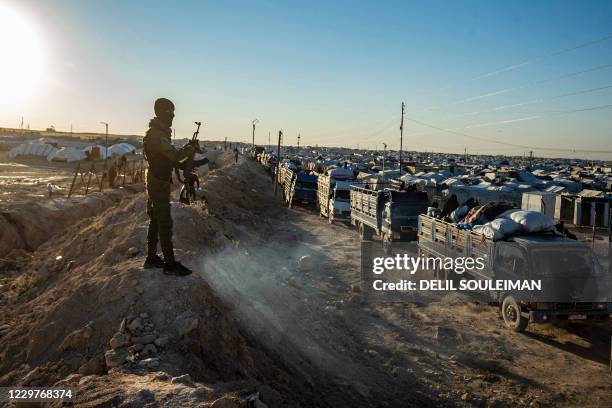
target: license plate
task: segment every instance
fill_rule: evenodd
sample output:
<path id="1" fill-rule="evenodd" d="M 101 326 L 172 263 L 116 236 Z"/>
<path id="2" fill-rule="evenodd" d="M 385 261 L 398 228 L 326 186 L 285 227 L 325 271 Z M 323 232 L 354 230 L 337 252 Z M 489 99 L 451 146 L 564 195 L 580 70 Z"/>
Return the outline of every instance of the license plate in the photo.
<path id="1" fill-rule="evenodd" d="M 587 316 L 585 315 L 569 315 L 568 318 L 570 320 L 586 320 L 587 318 Z"/>

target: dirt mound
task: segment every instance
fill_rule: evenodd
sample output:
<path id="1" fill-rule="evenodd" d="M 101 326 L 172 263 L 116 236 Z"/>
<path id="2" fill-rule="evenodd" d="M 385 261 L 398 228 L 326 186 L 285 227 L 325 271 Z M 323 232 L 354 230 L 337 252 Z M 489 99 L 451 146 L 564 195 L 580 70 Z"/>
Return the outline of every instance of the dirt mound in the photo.
<path id="1" fill-rule="evenodd" d="M 119 203 L 122 199 L 131 195 L 135 192 L 142 191 L 142 187 L 130 186 L 129 188 L 115 190 L 103 193 L 92 193 L 85 197 L 63 198 L 58 198 L 50 200 L 32 201 L 12 206 L 0 212 L 0 257 L 5 257 L 15 250 L 33 251 L 42 243 L 59 235 L 69 226 L 83 219 L 99 214 L 104 210 Z"/>
<path id="2" fill-rule="evenodd" d="M 174 378 L 188 373 L 193 381 L 227 384 L 217 392 L 204 392 L 192 401 L 211 401 L 227 394 L 240 399 L 238 391 L 261 389 L 262 385 L 256 379 L 262 379 L 280 389 L 289 389 L 287 375 L 251 340 L 242 334 L 228 309 L 216 296 L 204 279 L 197 274 L 184 278 L 164 276 L 160 270 L 142 270 L 146 235 L 146 195 L 140 194 L 122 200 L 121 205 L 103 211 L 102 204 L 94 211 L 101 214 L 66 227 L 65 232 L 42 243 L 37 240 L 38 248 L 27 265 L 2 293 L 3 314 L 0 323 L 0 385 L 51 385 L 61 381 L 69 386 L 90 383 L 91 391 L 81 396 L 97 406 L 95 395 L 104 389 L 121 388 L 124 382 L 142 383 L 128 378 L 135 373 L 141 376 L 160 371 Z M 174 231 L 178 259 L 189 265 L 202 256 L 236 244 L 238 236 L 246 236 L 245 224 L 266 225 L 266 218 L 246 220 L 245 207 L 257 212 L 256 201 L 246 203 L 243 198 L 258 194 L 257 188 L 250 183 L 246 164 L 230 165 L 230 155 L 223 154 L 204 182 L 208 204 L 188 207 L 178 204 L 173 205 Z M 142 398 L 132 395 L 127 387 L 124 391 L 101 398 L 100 403 Z M 31 237 L 45 234 L 33 223 L 29 223 Z M 175 385 L 165 390 L 178 399 Z M 59 216 L 51 221 L 63 226 L 66 222 Z M 282 400 L 269 386 L 266 393 Z M 150 351 L 145 356 L 143 347 Z"/>

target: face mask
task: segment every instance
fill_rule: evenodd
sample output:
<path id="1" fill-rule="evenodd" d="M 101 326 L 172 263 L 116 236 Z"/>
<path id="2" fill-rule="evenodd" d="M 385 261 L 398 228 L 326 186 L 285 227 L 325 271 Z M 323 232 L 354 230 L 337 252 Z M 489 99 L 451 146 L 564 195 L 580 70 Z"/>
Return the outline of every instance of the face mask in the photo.
<path id="1" fill-rule="evenodd" d="M 170 111 L 161 112 L 158 116 L 158 117 L 163 123 L 169 127 L 171 127 L 173 122 L 174 115 L 174 111 Z"/>

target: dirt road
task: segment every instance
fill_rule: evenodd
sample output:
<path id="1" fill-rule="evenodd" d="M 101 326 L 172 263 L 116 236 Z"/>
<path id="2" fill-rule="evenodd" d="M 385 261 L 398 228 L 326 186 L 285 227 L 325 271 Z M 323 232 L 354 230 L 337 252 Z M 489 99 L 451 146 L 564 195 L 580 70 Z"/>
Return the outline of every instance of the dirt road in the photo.
<path id="1" fill-rule="evenodd" d="M 344 223 L 330 225 L 315 213 L 302 208 L 286 209 L 280 207 L 280 197 L 273 197 L 273 185 L 270 181 L 267 205 L 263 216 L 270 220 L 270 229 L 247 241 L 238 243 L 235 249 L 205 260 L 203 264 L 204 275 L 229 303 L 233 304 L 242 324 L 291 365 L 318 383 L 323 375 L 330 384 L 323 400 L 333 406 L 456 406 L 607 406 L 612 388 L 611 375 L 608 368 L 610 334 L 606 325 L 567 324 L 563 327 L 548 325 L 532 326 L 526 334 L 513 333 L 505 328 L 495 308 L 458 294 L 446 296 L 428 295 L 425 302 L 370 303 L 357 289 L 359 282 L 360 245 L 357 232 Z M 356 398 L 349 402 L 345 395 L 352 395 Z M 263 170 L 253 170 L 263 177 Z"/>
<path id="2" fill-rule="evenodd" d="M 442 297 L 430 296 L 408 302 L 370 302 L 358 288 L 360 252 L 357 232 L 342 223 L 331 225 L 306 209 L 285 209 L 274 195 L 270 179 L 259 165 L 243 158 L 235 165 L 231 154 L 223 154 L 202 183 L 207 203 L 189 206 L 173 203 L 174 234 L 177 257 L 200 273 L 186 278 L 169 277 L 156 270 L 143 270 L 146 229 L 146 196 L 138 192 L 114 198 L 118 200 L 71 224 L 64 219 L 48 222 L 46 229 L 61 231 L 33 247 L 21 266 L 4 265 L 0 287 L 0 385 L 75 386 L 86 406 L 209 406 L 218 398 L 234 398 L 242 392 L 259 393 L 269 407 L 304 407 L 573 406 L 608 407 L 612 381 L 607 367 L 610 334 L 605 326 L 537 327 L 522 335 L 506 330 L 494 309 L 459 295 Z M 110 365 L 104 358 L 113 346 L 109 344 L 126 318 L 145 314 L 170 343 L 158 350 L 159 366 L 145 370 L 137 363 L 120 362 Z M 171 381 L 188 373 L 195 380 L 187 384 Z"/>

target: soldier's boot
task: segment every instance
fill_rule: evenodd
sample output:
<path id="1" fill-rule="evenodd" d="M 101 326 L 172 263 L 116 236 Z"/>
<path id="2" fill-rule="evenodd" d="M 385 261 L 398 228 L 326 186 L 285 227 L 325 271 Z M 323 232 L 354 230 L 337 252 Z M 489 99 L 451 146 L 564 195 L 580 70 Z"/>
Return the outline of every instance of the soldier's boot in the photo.
<path id="1" fill-rule="evenodd" d="M 146 269 L 159 268 L 163 268 L 165 264 L 163 260 L 157 254 L 158 232 L 158 228 L 156 220 L 153 216 L 149 224 L 147 236 L 147 254 L 148 254 L 143 266 Z"/>
<path id="2" fill-rule="evenodd" d="M 189 268 L 188 268 L 177 261 L 173 261 L 172 263 L 166 263 L 164 267 L 164 274 L 168 275 L 179 276 L 187 276 L 193 273 L 192 272 Z"/>
<path id="3" fill-rule="evenodd" d="M 165 267 L 165 263 L 159 255 L 155 254 L 156 255 L 149 255 L 145 260 L 144 265 L 144 269 L 164 268 Z"/>

